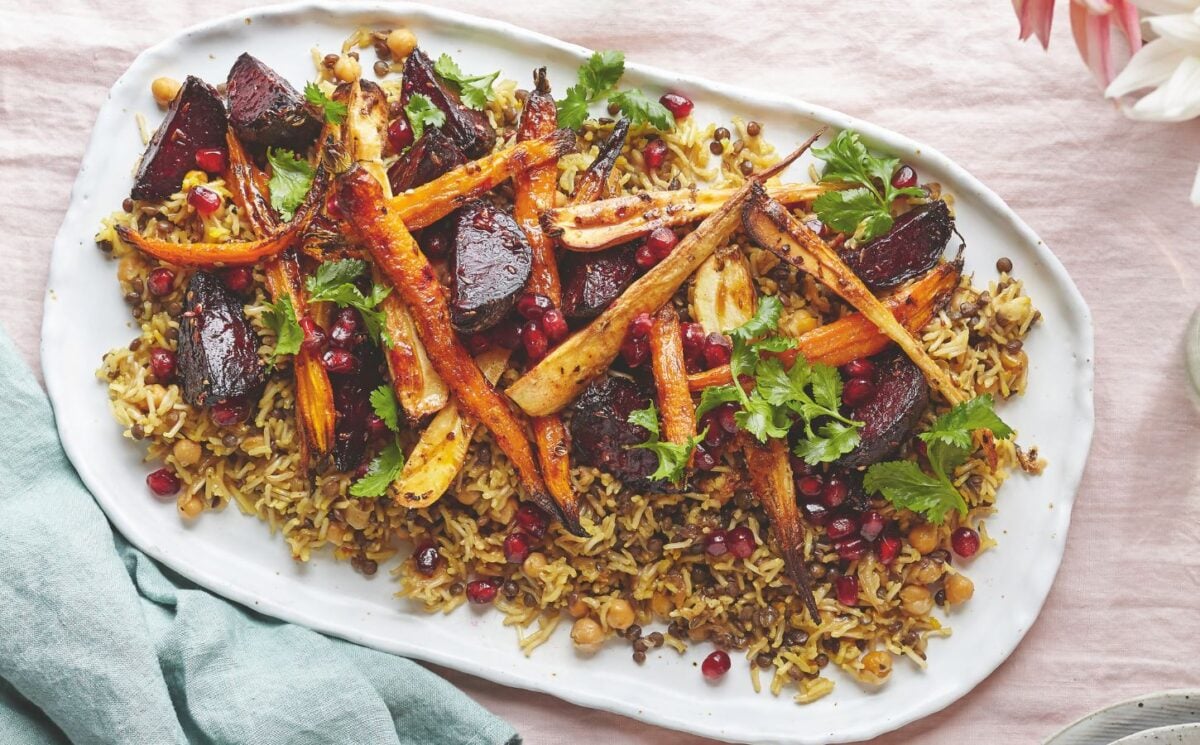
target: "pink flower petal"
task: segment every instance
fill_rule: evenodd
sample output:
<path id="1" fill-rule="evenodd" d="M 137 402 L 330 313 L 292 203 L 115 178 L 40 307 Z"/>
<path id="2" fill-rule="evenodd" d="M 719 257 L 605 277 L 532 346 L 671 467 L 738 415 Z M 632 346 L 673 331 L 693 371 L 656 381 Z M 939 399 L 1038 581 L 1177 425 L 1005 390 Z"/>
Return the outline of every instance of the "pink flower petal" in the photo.
<path id="1" fill-rule="evenodd" d="M 1013 0 L 1015 10 L 1018 16 L 1020 28 L 1019 39 L 1023 41 L 1028 39 L 1032 35 L 1036 35 L 1044 48 L 1048 48 L 1053 19 L 1054 0 Z"/>
<path id="2" fill-rule="evenodd" d="M 1112 57 L 1111 18 L 1109 14 L 1098 15 L 1093 13 L 1084 5 L 1072 3 L 1070 13 L 1073 34 L 1078 51 L 1093 73 L 1107 86 L 1116 75 Z"/>
<path id="3" fill-rule="evenodd" d="M 1142 47 L 1142 38 L 1138 8 L 1131 0 L 1113 0 L 1113 9 L 1118 25 L 1128 42 L 1130 54 L 1135 53 Z"/>

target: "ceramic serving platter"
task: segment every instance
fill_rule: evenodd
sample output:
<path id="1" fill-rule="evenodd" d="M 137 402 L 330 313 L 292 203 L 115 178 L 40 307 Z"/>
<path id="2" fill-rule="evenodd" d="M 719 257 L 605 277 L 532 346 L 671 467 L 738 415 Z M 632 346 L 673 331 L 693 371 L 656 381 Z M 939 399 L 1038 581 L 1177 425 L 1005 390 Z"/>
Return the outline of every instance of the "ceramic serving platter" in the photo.
<path id="1" fill-rule="evenodd" d="M 110 263 L 93 245 L 100 219 L 118 207 L 131 188 L 131 168 L 143 150 L 134 115 L 143 114 L 153 128 L 162 118 L 148 91 L 156 76 L 198 75 L 214 83 L 223 81 L 236 55 L 249 50 L 299 86 L 314 75 L 309 50 L 334 51 L 356 27 L 385 28 L 406 23 L 430 53 L 450 52 L 465 70 L 502 70 L 505 77 L 525 81 L 535 66 L 546 65 L 557 89 L 566 89 L 589 50 L 501 23 L 424 6 L 331 1 L 259 9 L 185 30 L 142 53 L 113 87 L 98 116 L 54 250 L 45 304 L 42 355 L 44 372 L 65 449 L 114 525 L 139 548 L 186 577 L 249 608 L 363 644 L 459 669 L 511 686 L 543 691 L 576 703 L 703 735 L 735 741 L 810 743 L 866 739 L 937 711 L 967 693 L 1008 657 L 1036 619 L 1060 563 L 1071 510 L 1092 437 L 1092 329 L 1088 308 L 1057 258 L 995 194 L 937 151 L 892 132 L 815 105 L 629 63 L 624 83 L 654 94 L 675 89 L 695 99 L 697 118 L 726 123 L 734 113 L 760 121 L 777 148 L 789 150 L 822 125 L 859 130 L 872 145 L 900 156 L 955 195 L 959 229 L 968 243 L 967 266 L 983 284 L 994 278 L 996 258 L 1010 257 L 1045 319 L 1026 344 L 1032 362 L 1027 395 L 1001 407 L 1025 445 L 1037 444 L 1051 465 L 1039 479 L 1017 474 L 1003 487 L 999 514 L 987 527 L 1001 545 L 972 562 L 975 598 L 950 618 L 954 636 L 931 642 L 926 671 L 901 661 L 887 685 L 870 691 L 835 673 L 837 691 L 810 706 L 753 691 L 742 663 L 718 685 L 708 685 L 695 667 L 707 650 L 653 652 L 643 666 L 632 663 L 627 645 L 612 644 L 588 659 L 575 652 L 564 630 L 528 658 L 519 652 L 512 629 L 501 626 L 501 615 L 465 607 L 448 616 L 429 615 L 392 597 L 396 588 L 385 570 L 369 580 L 325 555 L 298 565 L 278 536 L 234 509 L 185 524 L 171 505 L 157 502 L 147 493 L 141 447 L 122 437 L 109 414 L 106 391 L 93 375 L 105 350 L 127 343 L 134 333 Z M 792 179 L 805 180 L 809 159 L 792 166 Z"/>

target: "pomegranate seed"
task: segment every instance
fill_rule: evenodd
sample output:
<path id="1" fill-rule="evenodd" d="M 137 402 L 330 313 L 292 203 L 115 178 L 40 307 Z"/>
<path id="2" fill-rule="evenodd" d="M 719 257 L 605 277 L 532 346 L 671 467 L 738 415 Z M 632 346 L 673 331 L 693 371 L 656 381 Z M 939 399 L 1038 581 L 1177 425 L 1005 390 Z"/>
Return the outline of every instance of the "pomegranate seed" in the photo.
<path id="1" fill-rule="evenodd" d="M 856 606 L 858 603 L 859 587 L 859 582 L 856 576 L 850 575 L 843 575 L 836 578 L 836 590 L 838 601 L 845 606 Z"/>
<path id="2" fill-rule="evenodd" d="M 517 313 L 525 319 L 530 321 L 537 320 L 541 320 L 545 312 L 553 308 L 553 304 L 549 298 L 539 294 L 527 293 L 519 297 L 516 304 Z"/>
<path id="3" fill-rule="evenodd" d="M 725 444 L 729 440 L 729 435 L 719 423 L 715 411 L 709 411 L 701 419 L 699 423 L 701 431 L 705 432 L 704 444 L 709 447 L 718 448 Z"/>
<path id="4" fill-rule="evenodd" d="M 338 374 L 351 374 L 357 371 L 359 367 L 359 360 L 351 353 L 343 349 L 329 349 L 322 356 L 322 363 L 328 372 Z"/>
<path id="5" fill-rule="evenodd" d="M 813 473 L 813 468 L 800 457 L 789 452 L 789 459 L 793 473 L 796 479 L 798 479 Z"/>
<path id="6" fill-rule="evenodd" d="M 642 151 L 644 160 L 649 170 L 656 170 L 664 164 L 668 150 L 666 143 L 660 139 L 655 138 L 649 141 Z"/>
<path id="7" fill-rule="evenodd" d="M 228 290 L 238 295 L 243 295 L 247 294 L 253 283 L 253 271 L 248 267 L 235 267 L 226 270 L 223 274 L 223 282 Z"/>
<path id="8" fill-rule="evenodd" d="M 702 325 L 694 322 L 690 322 L 682 325 L 682 339 L 685 358 L 702 359 L 704 354 L 706 334 Z"/>
<path id="9" fill-rule="evenodd" d="M 802 478 L 797 484 L 798 490 L 804 495 L 810 497 L 816 497 L 822 493 L 824 484 L 823 479 L 818 475 L 813 474 Z"/>
<path id="10" fill-rule="evenodd" d="M 974 530 L 968 527 L 960 527 L 953 532 L 951 536 L 951 543 L 955 553 L 964 558 L 970 558 L 977 552 L 980 546 L 980 538 L 978 533 Z"/>
<path id="11" fill-rule="evenodd" d="M 649 269 L 656 265 L 659 261 L 647 244 L 642 244 L 636 249 L 634 258 L 637 266 L 643 269 Z"/>
<path id="12" fill-rule="evenodd" d="M 826 527 L 827 534 L 832 541 L 839 541 L 850 536 L 856 532 L 859 527 L 857 521 L 851 517 L 844 515 L 840 515 L 829 521 Z"/>
<path id="13" fill-rule="evenodd" d="M 530 320 L 521 328 L 520 337 L 528 358 L 533 361 L 540 360 L 548 351 L 549 343 L 546 335 L 538 321 Z"/>
<path id="14" fill-rule="evenodd" d="M 736 557 L 744 559 L 750 557 L 753 553 L 757 544 L 753 533 L 748 526 L 738 526 L 729 531 L 727 535 L 727 541 L 730 552 Z"/>
<path id="15" fill-rule="evenodd" d="M 865 403 L 874 398 L 876 392 L 874 384 L 869 380 L 862 378 L 852 378 L 844 384 L 842 395 L 842 401 L 846 406 L 853 407 Z"/>
<path id="16" fill-rule="evenodd" d="M 172 471 L 167 468 L 162 468 L 148 474 L 146 478 L 146 482 L 148 486 L 154 494 L 160 497 L 165 497 L 173 495 L 179 491 L 181 484 L 179 479 Z"/>
<path id="17" fill-rule="evenodd" d="M 717 422 L 726 433 L 731 434 L 735 434 L 738 429 L 736 418 L 736 414 L 739 409 L 738 405 L 733 403 L 725 403 L 713 410 Z"/>
<path id="18" fill-rule="evenodd" d="M 208 216 L 214 213 L 221 207 L 222 201 L 220 196 L 213 190 L 201 185 L 197 185 L 190 189 L 187 198 L 188 204 L 192 206 L 195 211 L 202 216 Z"/>
<path id="19" fill-rule="evenodd" d="M 358 333 L 361 326 L 361 318 L 356 310 L 352 308 L 344 308 L 339 313 L 331 329 L 329 336 L 331 345 L 340 349 L 350 349 L 358 345 L 362 340 Z"/>
<path id="20" fill-rule="evenodd" d="M 440 563 L 441 558 L 439 550 L 436 545 L 430 541 L 426 541 L 418 546 L 414 552 L 414 563 L 417 571 L 426 576 L 432 576 Z"/>
<path id="21" fill-rule="evenodd" d="M 370 461 L 364 461 L 356 467 L 352 475 L 354 479 L 360 479 L 365 477 L 370 471 Z"/>
<path id="22" fill-rule="evenodd" d="M 693 101 L 682 95 L 674 93 L 666 93 L 660 99 L 659 103 L 669 110 L 676 121 L 687 118 L 691 114 L 694 107 Z"/>
<path id="23" fill-rule="evenodd" d="M 844 480 L 835 476 L 830 476 L 821 491 L 822 502 L 831 509 L 839 506 L 846 500 L 849 491 L 848 486 Z"/>
<path id="24" fill-rule="evenodd" d="M 827 226 L 820 220 L 814 217 L 807 220 L 803 223 L 807 228 L 822 238 L 827 237 L 829 232 Z"/>
<path id="25" fill-rule="evenodd" d="M 645 245 L 658 261 L 665 259 L 671 252 L 678 242 L 678 238 L 672 230 L 666 227 L 659 227 L 652 231 L 646 239 Z"/>
<path id="26" fill-rule="evenodd" d="M 476 604 L 486 604 L 490 603 L 495 599 L 498 589 L 496 583 L 489 579 L 478 579 L 467 583 L 466 592 L 469 601 Z"/>
<path id="27" fill-rule="evenodd" d="M 424 252 L 429 258 L 434 260 L 442 258 L 448 254 L 452 242 L 451 229 L 452 225 L 444 219 L 421 231 L 419 244 Z"/>
<path id="28" fill-rule="evenodd" d="M 730 363 L 732 348 L 731 342 L 725 335 L 715 332 L 710 334 L 705 338 L 704 353 L 705 363 L 708 368 L 714 368 Z"/>
<path id="29" fill-rule="evenodd" d="M 552 308 L 544 313 L 541 319 L 541 324 L 551 344 L 557 344 L 563 341 L 569 333 L 569 329 L 565 318 L 562 312 L 556 308 Z"/>
<path id="30" fill-rule="evenodd" d="M 306 316 L 298 320 L 301 329 L 304 335 L 301 345 L 303 349 L 311 353 L 315 353 L 319 351 L 326 341 L 326 334 L 323 328 L 312 319 Z"/>
<path id="31" fill-rule="evenodd" d="M 630 324 L 627 331 L 627 336 L 637 338 L 647 338 L 650 332 L 652 325 L 652 321 L 651 316 L 647 313 L 642 313 L 634 318 Z"/>
<path id="32" fill-rule="evenodd" d="M 176 355 L 173 351 L 160 347 L 156 347 L 150 350 L 149 356 L 150 366 L 151 370 L 160 383 L 166 383 L 171 381 L 175 377 L 176 371 Z"/>
<path id="33" fill-rule="evenodd" d="M 833 544 L 840 558 L 846 561 L 853 561 L 859 559 L 867 552 L 867 543 L 860 538 L 850 538 Z"/>
<path id="34" fill-rule="evenodd" d="M 221 427 L 232 426 L 244 421 L 249 412 L 249 407 L 245 399 L 226 399 L 212 404 L 210 408 L 210 417 L 215 424 Z"/>
<path id="35" fill-rule="evenodd" d="M 701 445 L 697 445 L 693 452 L 693 464 L 695 468 L 701 471 L 708 471 L 714 468 L 717 464 L 715 456 Z"/>
<path id="36" fill-rule="evenodd" d="M 877 548 L 878 555 L 881 562 L 886 565 L 891 563 L 900 553 L 902 546 L 902 541 L 899 536 L 891 535 L 884 535 L 879 541 Z"/>
<path id="37" fill-rule="evenodd" d="M 731 666 L 731 661 L 727 653 L 720 650 L 716 650 L 708 655 L 703 662 L 701 666 L 702 673 L 706 679 L 713 680 L 719 679 L 728 672 Z"/>
<path id="38" fill-rule="evenodd" d="M 414 134 L 410 124 L 406 116 L 399 116 L 389 124 L 387 132 L 387 138 L 393 152 L 399 153 L 412 144 L 414 139 Z"/>
<path id="39" fill-rule="evenodd" d="M 496 346 L 506 349 L 514 349 L 520 345 L 520 332 L 518 326 L 510 320 L 506 319 L 499 323 L 488 332 L 489 337 Z"/>
<path id="40" fill-rule="evenodd" d="M 327 215 L 334 220 L 343 220 L 346 216 L 341 208 L 340 203 L 334 190 L 331 189 L 325 200 L 325 210 Z"/>
<path id="41" fill-rule="evenodd" d="M 515 519 L 518 526 L 530 535 L 536 538 L 542 538 L 546 533 L 549 521 L 545 513 L 535 505 L 528 503 L 522 503 L 516 512 Z"/>
<path id="42" fill-rule="evenodd" d="M 623 359 L 629 367 L 636 368 L 643 364 L 646 360 L 649 354 L 648 340 L 644 337 L 627 337 L 621 347 L 621 354 Z"/>
<path id="43" fill-rule="evenodd" d="M 898 189 L 914 187 L 917 185 L 918 177 L 914 169 L 910 166 L 906 164 L 900 167 L 893 175 L 891 179 L 891 185 Z"/>
<path id="44" fill-rule="evenodd" d="M 227 160 L 227 152 L 222 148 L 204 148 L 196 151 L 195 158 L 196 165 L 202 170 L 210 174 L 218 174 L 225 171 Z"/>
<path id="45" fill-rule="evenodd" d="M 368 431 L 371 437 L 381 437 L 385 435 L 389 432 L 389 428 L 384 420 L 373 413 L 368 415 L 367 419 Z"/>
<path id="46" fill-rule="evenodd" d="M 479 355 L 491 348 L 491 342 L 488 336 L 482 332 L 476 332 L 467 337 L 465 341 L 465 345 L 472 355 Z"/>
<path id="47" fill-rule="evenodd" d="M 507 563 L 520 564 L 529 556 L 531 551 L 530 538 L 524 533 L 519 531 L 515 531 L 508 534 L 505 538 L 503 544 L 503 549 Z"/>
<path id="48" fill-rule="evenodd" d="M 164 297 L 173 291 L 175 274 L 172 270 L 164 267 L 158 267 L 151 271 L 147 278 L 146 284 L 150 294 L 156 297 Z"/>
<path id="49" fill-rule="evenodd" d="M 860 535 L 867 541 L 874 541 L 883 531 L 885 524 L 885 519 L 877 510 L 870 510 L 862 515 L 861 522 Z"/>
<path id="50" fill-rule="evenodd" d="M 729 550 L 727 533 L 723 530 L 717 529 L 704 536 L 704 548 L 707 553 L 712 556 L 721 556 L 727 553 Z"/>
<path id="51" fill-rule="evenodd" d="M 858 358 L 845 364 L 842 369 L 848 378 L 860 378 L 871 379 L 875 370 L 875 366 L 873 362 L 866 358 Z"/>
<path id="52" fill-rule="evenodd" d="M 829 515 L 829 511 L 821 502 L 806 502 L 801 506 L 807 520 L 813 524 L 818 525 L 823 525 L 827 522 Z"/>

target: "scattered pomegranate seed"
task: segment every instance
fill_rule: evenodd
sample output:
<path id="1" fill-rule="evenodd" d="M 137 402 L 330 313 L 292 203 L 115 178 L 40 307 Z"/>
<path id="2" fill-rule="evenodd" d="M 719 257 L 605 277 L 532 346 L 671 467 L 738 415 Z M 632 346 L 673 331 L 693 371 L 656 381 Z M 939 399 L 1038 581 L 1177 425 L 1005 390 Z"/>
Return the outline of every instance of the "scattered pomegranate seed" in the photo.
<path id="1" fill-rule="evenodd" d="M 310 317 L 305 316 L 298 321 L 301 329 L 304 335 L 304 339 L 301 343 L 302 348 L 311 353 L 315 353 L 319 351 L 326 341 L 326 334 L 323 328 Z"/>
<path id="2" fill-rule="evenodd" d="M 853 561 L 859 559 L 867 552 L 867 543 L 860 538 L 850 538 L 833 544 L 840 558 L 847 561 Z"/>
<path id="3" fill-rule="evenodd" d="M 831 509 L 839 506 L 846 500 L 849 490 L 847 483 L 842 479 L 836 476 L 830 476 L 821 491 L 822 502 Z"/>
<path id="4" fill-rule="evenodd" d="M 196 165 L 202 170 L 210 174 L 218 174 L 225 171 L 227 160 L 227 152 L 222 148 L 204 148 L 196 151 L 195 158 Z"/>
<path id="5" fill-rule="evenodd" d="M 829 515 L 829 511 L 821 502 L 806 502 L 802 504 L 802 509 L 807 520 L 811 523 L 817 525 L 823 525 L 827 522 Z"/>
<path id="6" fill-rule="evenodd" d="M 725 651 L 717 650 L 708 655 L 703 662 L 701 666 L 702 673 L 706 679 L 713 680 L 719 679 L 727 673 L 731 667 L 731 661 L 729 656 Z"/>
<path id="7" fill-rule="evenodd" d="M 486 604 L 490 603 L 495 599 L 498 589 L 497 585 L 493 580 L 487 579 L 478 579 L 467 583 L 466 592 L 469 601 L 476 604 Z"/>
<path id="8" fill-rule="evenodd" d="M 389 433 L 389 428 L 384 420 L 373 413 L 368 415 L 367 422 L 369 435 L 373 437 L 381 437 Z"/>
<path id="9" fill-rule="evenodd" d="M 789 453 L 789 460 L 794 476 L 797 480 L 802 477 L 813 473 L 813 467 L 806 463 L 803 458 L 797 456 L 793 453 Z"/>
<path id="10" fill-rule="evenodd" d="M 839 541 L 852 535 L 860 528 L 856 520 L 846 515 L 839 515 L 828 522 L 826 529 L 829 538 L 834 541 Z"/>
<path id="11" fill-rule="evenodd" d="M 151 370 L 160 383 L 168 383 L 175 377 L 176 371 L 176 355 L 173 351 L 160 347 L 156 347 L 150 350 L 149 357 L 150 366 Z"/>
<path id="12" fill-rule="evenodd" d="M 516 512 L 515 519 L 518 526 L 530 535 L 539 539 L 544 536 L 547 530 L 549 521 L 544 511 L 535 505 L 528 503 L 522 503 Z"/>
<path id="13" fill-rule="evenodd" d="M 724 530 L 716 529 L 706 535 L 704 539 L 704 548 L 707 553 L 712 556 L 721 556 L 727 553 L 729 550 L 727 533 Z"/>
<path id="14" fill-rule="evenodd" d="M 161 497 L 168 497 L 178 492 L 181 485 L 179 478 L 172 471 L 167 468 L 162 468 L 148 474 L 146 478 L 146 482 L 148 486 L 155 495 Z"/>
<path id="15" fill-rule="evenodd" d="M 350 308 L 343 308 L 338 314 L 329 334 L 330 344 L 338 349 L 352 349 L 362 341 L 359 332 L 362 325 L 361 317 L 356 309 Z"/>
<path id="16" fill-rule="evenodd" d="M 669 110 L 676 121 L 687 118 L 693 112 L 694 104 L 692 100 L 682 95 L 675 93 L 666 93 L 660 99 L 659 103 Z"/>
<path id="17" fill-rule="evenodd" d="M 516 303 L 516 309 L 519 315 L 528 321 L 541 320 L 545 312 L 554 308 L 553 304 L 549 298 L 543 295 L 531 293 L 527 293 L 520 296 Z"/>
<path id="18" fill-rule="evenodd" d="M 739 409 L 738 405 L 733 403 L 725 403 L 713 410 L 717 423 L 729 434 L 735 434 L 738 429 L 736 418 L 736 414 Z"/>
<path id="19" fill-rule="evenodd" d="M 864 513 L 861 518 L 860 535 L 867 541 L 874 541 L 882 532 L 885 526 L 885 519 L 877 510 L 871 510 Z"/>
<path id="20" fill-rule="evenodd" d="M 652 321 L 651 316 L 647 313 L 642 313 L 635 317 L 628 327 L 627 335 L 638 338 L 645 338 L 649 335 L 652 325 Z"/>
<path id="21" fill-rule="evenodd" d="M 188 204 L 192 206 L 195 211 L 202 216 L 207 216 L 213 214 L 221 207 L 222 201 L 220 196 L 213 190 L 201 185 L 197 185 L 190 189 L 187 198 Z"/>
<path id="22" fill-rule="evenodd" d="M 964 558 L 970 558 L 977 552 L 980 546 L 980 539 L 979 535 L 975 530 L 968 527 L 960 527 L 953 532 L 951 536 L 951 543 L 955 553 Z"/>
<path id="23" fill-rule="evenodd" d="M 800 479 L 796 485 L 799 491 L 804 495 L 810 497 L 816 497 L 822 493 L 824 485 L 823 479 L 819 475 L 813 474 Z"/>
<path id="24" fill-rule="evenodd" d="M 541 319 L 541 324 L 550 344 L 557 344 L 563 341 L 567 336 L 569 332 L 569 328 L 562 311 L 556 308 L 552 308 L 544 313 Z"/>
<path id="25" fill-rule="evenodd" d="M 244 421 L 249 412 L 248 403 L 243 399 L 228 399 L 212 404 L 210 408 L 210 417 L 215 424 L 221 427 L 232 426 Z"/>
<path id="26" fill-rule="evenodd" d="M 238 295 L 243 295 L 247 294 L 253 283 L 253 271 L 248 267 L 234 267 L 226 270 L 223 274 L 223 282 L 228 290 Z"/>
<path id="27" fill-rule="evenodd" d="M 712 470 L 716 466 L 717 462 L 714 455 L 701 445 L 698 445 L 693 452 L 693 464 L 697 470 L 704 471 Z"/>
<path id="28" fill-rule="evenodd" d="M 845 606 L 856 606 L 858 603 L 859 587 L 859 582 L 856 576 L 852 575 L 844 575 L 837 577 L 835 584 L 838 601 Z"/>
<path id="29" fill-rule="evenodd" d="M 735 557 L 744 559 L 750 557 L 753 553 L 757 545 L 753 532 L 746 526 L 737 526 L 728 532 L 727 537 L 727 541 L 730 551 Z"/>
<path id="30" fill-rule="evenodd" d="M 662 140 L 656 138 L 649 141 L 642 151 L 644 160 L 649 170 L 657 170 L 665 161 L 668 150 L 666 143 Z"/>
<path id="31" fill-rule="evenodd" d="M 652 250 L 646 244 L 642 244 L 636 249 L 634 258 L 636 265 L 642 269 L 649 269 L 657 264 L 659 261 Z"/>
<path id="32" fill-rule="evenodd" d="M 853 407 L 866 402 L 874 398 L 876 392 L 874 384 L 870 380 L 862 378 L 852 378 L 844 384 L 842 395 L 842 401 L 846 406 Z"/>
<path id="33" fill-rule="evenodd" d="M 439 550 L 436 545 L 431 541 L 426 541 L 419 545 L 414 552 L 414 563 L 417 571 L 426 576 L 432 576 L 440 563 L 441 559 Z"/>
<path id="34" fill-rule="evenodd" d="M 150 294 L 156 297 L 164 297 L 173 291 L 175 274 L 171 269 L 164 267 L 158 267 L 151 271 L 147 278 L 146 284 Z"/>
<path id="35" fill-rule="evenodd" d="M 472 355 L 478 355 L 490 349 L 491 345 L 491 341 L 486 333 L 480 332 L 476 332 L 467 337 L 464 341 L 465 345 Z"/>
<path id="36" fill-rule="evenodd" d="M 494 345 L 505 349 L 514 349 L 520 345 L 520 338 L 519 327 L 511 320 L 505 319 L 492 328 L 487 334 Z"/>
<path id="37" fill-rule="evenodd" d="M 414 139 L 414 134 L 410 124 L 406 116 L 399 116 L 390 123 L 388 127 L 387 134 L 388 143 L 394 153 L 399 153 L 412 144 Z"/>
<path id="38" fill-rule="evenodd" d="M 699 425 L 700 431 L 705 432 L 704 443 L 705 445 L 712 448 L 718 448 L 725 444 L 729 438 L 729 434 L 720 425 L 716 420 L 716 415 L 715 411 L 709 411 L 700 420 Z"/>
<path id="39" fill-rule="evenodd" d="M 535 320 L 530 320 L 521 328 L 520 337 L 527 356 L 532 361 L 540 360 L 548 352 L 549 342 L 546 335 L 539 322 Z"/>
<path id="40" fill-rule="evenodd" d="M 531 544 L 529 536 L 520 531 L 515 531 L 508 534 L 505 538 L 503 544 L 503 548 L 505 556 L 507 562 L 515 564 L 521 564 L 529 555 L 531 551 Z"/>
<path id="41" fill-rule="evenodd" d="M 701 323 L 689 322 L 682 325 L 682 339 L 684 354 L 689 361 L 702 362 L 704 357 L 706 333 Z"/>
<path id="42" fill-rule="evenodd" d="M 341 220 L 346 217 L 341 207 L 335 190 L 330 190 L 325 200 L 325 210 L 327 215 L 334 220 Z"/>
<path id="43" fill-rule="evenodd" d="M 621 347 L 621 354 L 623 359 L 629 367 L 636 368 L 643 364 L 649 356 L 649 346 L 646 337 L 633 337 L 631 336 L 626 338 Z"/>
<path id="44" fill-rule="evenodd" d="M 884 535 L 879 541 L 877 548 L 878 555 L 881 562 L 886 565 L 891 563 L 900 553 L 902 546 L 902 541 L 899 536 L 891 535 Z"/>
<path id="45" fill-rule="evenodd" d="M 709 368 L 714 368 L 730 363 L 732 348 L 730 340 L 723 334 L 714 332 L 709 334 L 705 339 L 704 352 L 705 365 Z"/>
<path id="46" fill-rule="evenodd" d="M 874 363 L 870 360 L 866 358 L 858 358 L 845 364 L 842 369 L 848 378 L 861 378 L 870 379 L 874 373 L 875 367 Z"/>
<path id="47" fill-rule="evenodd" d="M 814 217 L 805 221 L 804 224 L 807 228 L 822 238 L 827 237 L 829 233 L 827 226 L 820 220 Z"/>
<path id="48" fill-rule="evenodd" d="M 359 360 L 350 352 L 343 349 L 329 349 L 322 356 L 322 363 L 328 372 L 338 374 L 350 374 L 356 372 L 359 367 Z"/>
<path id="49" fill-rule="evenodd" d="M 661 261 L 667 257 L 678 243 L 678 239 L 674 232 L 669 228 L 665 227 L 659 227 L 652 231 L 647 238 L 644 245 L 651 251 L 657 261 Z"/>
<path id="50" fill-rule="evenodd" d="M 918 181 L 918 176 L 914 169 L 910 166 L 906 164 L 900 167 L 893 175 L 891 179 L 892 186 L 897 189 L 915 187 Z"/>

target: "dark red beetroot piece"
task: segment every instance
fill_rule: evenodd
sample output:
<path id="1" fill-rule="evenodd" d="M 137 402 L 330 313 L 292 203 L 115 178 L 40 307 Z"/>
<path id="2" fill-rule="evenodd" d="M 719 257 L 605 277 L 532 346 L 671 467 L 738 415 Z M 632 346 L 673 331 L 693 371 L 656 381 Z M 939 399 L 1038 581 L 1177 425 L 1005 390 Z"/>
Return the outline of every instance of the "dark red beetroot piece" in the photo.
<path id="1" fill-rule="evenodd" d="M 300 152 L 308 148 L 319 134 L 322 125 L 320 119 L 311 111 L 302 95 L 286 80 L 261 61 L 247 53 L 243 53 L 234 63 L 227 78 L 227 90 L 230 123 L 236 133 L 244 142 L 265 147 L 281 147 Z"/>
<path id="2" fill-rule="evenodd" d="M 451 321 L 457 331 L 471 333 L 491 328 L 509 311 L 528 280 L 531 272 L 532 252 L 524 234 L 512 217 L 489 202 L 477 200 L 461 208 L 456 222 L 454 247 L 452 256 Z"/>
<path id="3" fill-rule="evenodd" d="M 388 177 L 393 193 L 399 193 L 424 184 L 467 162 L 467 158 L 457 144 L 438 129 L 430 127 L 426 129 L 422 135 L 388 170 Z"/>
<path id="4" fill-rule="evenodd" d="M 562 310 L 568 318 L 582 320 L 595 318 L 632 283 L 637 272 L 637 266 L 634 260 L 635 249 L 630 244 L 596 252 L 571 253 L 564 268 L 562 282 Z"/>
<path id="5" fill-rule="evenodd" d="M 852 408 L 846 415 L 851 419 L 865 423 L 859 431 L 861 442 L 855 449 L 836 462 L 843 467 L 864 467 L 880 461 L 894 453 L 916 426 L 929 400 L 928 386 L 922 372 L 901 351 L 895 350 L 873 358 L 874 368 L 872 380 L 875 386 L 875 394 L 870 400 Z"/>
<path id="6" fill-rule="evenodd" d="M 164 119 L 150 141 L 142 158 L 131 194 L 134 199 L 151 200 L 163 199 L 178 191 L 187 172 L 196 168 L 196 154 L 198 150 L 225 146 L 227 123 L 224 104 L 215 89 L 195 76 L 188 76 L 169 108 Z"/>
<path id="7" fill-rule="evenodd" d="M 925 273 L 935 265 L 949 242 L 954 226 L 953 219 L 945 202 L 938 200 L 915 208 L 896 219 L 892 229 L 887 234 L 853 250 L 843 251 L 841 255 L 846 264 L 860 277 L 867 286 L 876 291 L 890 289 Z"/>
<path id="8" fill-rule="evenodd" d="M 436 75 L 432 61 L 421 49 L 415 49 L 406 60 L 403 71 L 402 101 L 407 105 L 413 93 L 427 96 L 433 104 L 446 115 L 446 122 L 443 126 L 445 133 L 469 156 L 474 158 L 481 157 L 491 152 L 495 144 L 496 134 L 484 113 L 470 108 L 461 103 L 457 95 Z"/>
<path id="9" fill-rule="evenodd" d="M 217 274 L 199 270 L 190 279 L 186 293 L 177 351 L 177 370 L 185 400 L 192 405 L 210 405 L 227 399 L 248 396 L 259 389 L 265 380 L 265 371 L 258 354 L 260 340 L 244 315 L 242 300 L 233 294 Z"/>
<path id="10" fill-rule="evenodd" d="M 373 409 L 369 400 L 371 392 L 383 383 L 380 373 L 380 361 L 377 348 L 370 344 L 360 344 L 353 353 L 359 357 L 360 363 L 355 371 L 349 374 L 330 374 L 336 417 L 333 451 L 334 464 L 340 471 L 349 472 L 359 467 L 364 461 L 371 434 L 370 419 Z"/>
<path id="11" fill-rule="evenodd" d="M 657 457 L 648 450 L 631 448 L 649 439 L 649 433 L 645 428 L 628 422 L 628 417 L 633 411 L 646 408 L 651 403 L 651 390 L 626 378 L 604 376 L 593 381 L 570 407 L 573 415 L 570 424 L 575 458 L 578 462 L 605 470 L 633 489 L 662 488 L 664 484 L 649 477 L 657 469 Z"/>

